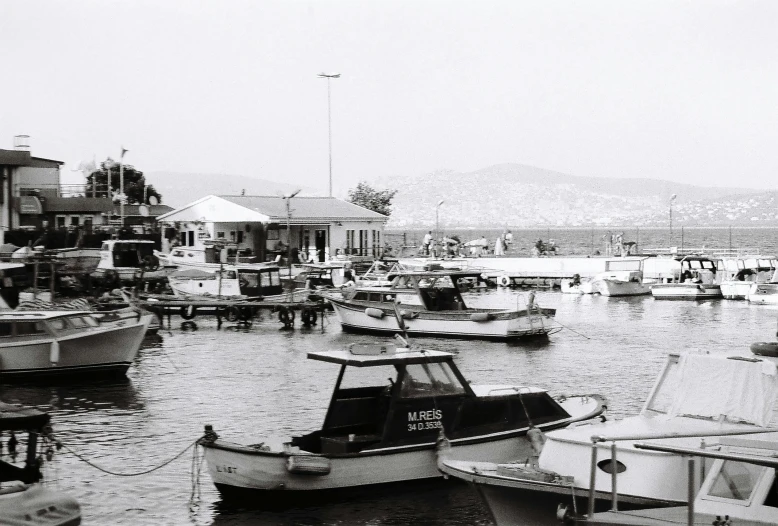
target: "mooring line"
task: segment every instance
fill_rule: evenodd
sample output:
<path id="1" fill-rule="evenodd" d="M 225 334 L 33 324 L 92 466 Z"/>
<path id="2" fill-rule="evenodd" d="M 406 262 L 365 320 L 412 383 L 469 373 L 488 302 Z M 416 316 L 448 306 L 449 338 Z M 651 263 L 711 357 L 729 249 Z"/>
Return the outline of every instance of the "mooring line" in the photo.
<path id="1" fill-rule="evenodd" d="M 122 473 L 110 471 L 95 464 L 74 451 L 63 443 L 62 447 L 67 451 L 75 456 L 80 460 L 92 467 L 104 473 L 116 476 L 129 477 L 138 476 L 150 473 L 160 469 L 170 464 L 179 458 L 191 448 L 196 445 L 199 439 L 189 444 L 186 448 L 172 458 L 157 466 L 147 470 L 136 473 Z"/>

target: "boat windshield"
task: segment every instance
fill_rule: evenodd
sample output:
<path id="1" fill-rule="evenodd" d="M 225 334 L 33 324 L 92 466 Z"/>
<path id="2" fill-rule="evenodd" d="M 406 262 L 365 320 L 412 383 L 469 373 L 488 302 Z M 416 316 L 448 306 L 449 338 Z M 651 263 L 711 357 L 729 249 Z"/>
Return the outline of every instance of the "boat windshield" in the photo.
<path id="1" fill-rule="evenodd" d="M 645 410 L 666 415 L 670 409 L 680 385 L 680 375 L 681 371 L 679 357 L 677 356 L 671 356 L 646 406 Z"/>
<path id="2" fill-rule="evenodd" d="M 0 337 L 5 337 L 29 335 L 42 335 L 46 333 L 42 323 L 33 321 L 15 321 L 13 322 L 0 322 Z"/>
<path id="3" fill-rule="evenodd" d="M 365 387 L 385 386 L 391 384 L 397 376 L 397 371 L 393 365 L 383 365 L 385 366 L 361 367 L 346 367 L 339 389 L 341 390 Z"/>
<path id="4" fill-rule="evenodd" d="M 404 398 L 412 398 L 459 394 L 464 394 L 465 390 L 450 368 L 449 364 L 440 362 L 427 364 L 411 364 L 407 365 L 400 392 L 400 396 Z"/>
<path id="5" fill-rule="evenodd" d="M 746 501 L 750 499 L 752 493 L 762 474 L 767 468 L 747 463 L 727 460 L 723 462 L 719 471 L 709 489 L 707 495 L 718 498 L 742 501 Z"/>

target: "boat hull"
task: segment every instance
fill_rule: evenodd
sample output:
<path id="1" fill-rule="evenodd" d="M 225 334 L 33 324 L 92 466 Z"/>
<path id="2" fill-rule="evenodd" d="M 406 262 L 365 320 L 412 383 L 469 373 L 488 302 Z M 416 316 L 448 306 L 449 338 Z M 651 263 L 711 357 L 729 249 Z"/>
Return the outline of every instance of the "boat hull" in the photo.
<path id="1" fill-rule="evenodd" d="M 691 283 L 663 283 L 652 285 L 650 290 L 653 297 L 657 299 L 670 299 L 693 300 L 717 298 L 723 297 L 720 285 Z"/>
<path id="2" fill-rule="evenodd" d="M 479 311 L 452 311 L 448 312 L 422 311 L 415 311 L 402 321 L 408 334 L 502 340 L 546 336 L 557 329 L 551 320 L 555 313 L 554 309 L 535 308 L 529 315 L 526 311 L 495 311 L 493 318 L 475 322 L 471 317 Z M 371 316 L 366 312 L 375 310 L 362 305 L 355 305 L 329 297 L 343 328 L 350 331 L 380 333 L 394 333 L 401 332 L 396 316 L 393 311 L 384 311 L 380 317 Z"/>
<path id="3" fill-rule="evenodd" d="M 604 296 L 635 296 L 651 294 L 651 290 L 648 286 L 638 282 L 603 279 L 596 282 L 594 286 L 599 293 Z"/>
<path id="4" fill-rule="evenodd" d="M 753 283 L 745 281 L 730 281 L 728 282 L 721 282 L 721 288 L 722 294 L 725 299 L 736 299 L 740 300 L 745 299 L 748 295 Z"/>
<path id="5" fill-rule="evenodd" d="M 56 339 L 59 345 L 59 358 L 56 364 L 51 363 L 53 338 L 49 336 L 20 342 L 8 343 L 0 347 L 0 377 L 4 380 L 38 378 L 66 375 L 85 376 L 109 376 L 124 375 L 134 359 L 154 315 L 146 314 L 132 320 L 125 319 L 112 323 L 107 327 L 98 327 L 94 329 L 60 337 Z"/>
<path id="6" fill-rule="evenodd" d="M 750 289 L 746 298 L 750 302 L 755 304 L 772 305 L 778 305 L 778 284 L 754 284 Z"/>

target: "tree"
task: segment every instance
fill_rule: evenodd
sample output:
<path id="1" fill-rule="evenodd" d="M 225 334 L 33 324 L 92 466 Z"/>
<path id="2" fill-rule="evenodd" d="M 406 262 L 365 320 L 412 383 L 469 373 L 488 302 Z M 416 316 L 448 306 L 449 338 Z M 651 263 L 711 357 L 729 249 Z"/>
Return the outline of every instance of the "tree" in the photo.
<path id="1" fill-rule="evenodd" d="M 381 214 L 388 216 L 391 214 L 391 202 L 398 190 L 377 190 L 373 188 L 365 182 L 359 182 L 356 188 L 349 190 L 348 194 L 350 202 Z"/>
<path id="2" fill-rule="evenodd" d="M 109 157 L 100 166 L 99 170 L 94 171 L 87 176 L 86 187 L 86 197 L 112 197 L 114 201 L 119 201 L 120 177 L 120 164 Z M 132 165 L 124 164 L 123 168 L 124 192 L 127 197 L 127 204 L 148 204 L 150 197 L 154 196 L 159 204 L 162 200 L 162 196 L 152 185 L 148 185 L 142 172 L 135 169 Z"/>

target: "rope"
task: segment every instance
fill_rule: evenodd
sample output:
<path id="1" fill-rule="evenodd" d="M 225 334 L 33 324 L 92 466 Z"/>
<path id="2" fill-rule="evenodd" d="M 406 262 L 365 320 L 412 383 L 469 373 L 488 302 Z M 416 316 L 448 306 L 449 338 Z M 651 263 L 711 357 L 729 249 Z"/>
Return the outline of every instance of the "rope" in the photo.
<path id="1" fill-rule="evenodd" d="M 562 327 L 578 335 L 583 337 L 588 340 L 592 340 L 589 337 L 571 328 L 564 325 L 560 322 L 554 318 L 554 322 L 561 326 Z"/>
<path id="2" fill-rule="evenodd" d="M 129 477 L 144 475 L 160 469 L 170 464 L 174 461 L 181 457 L 184 453 L 197 444 L 199 439 L 189 444 L 186 448 L 172 458 L 153 468 L 136 473 L 124 473 L 114 472 L 101 467 L 88 460 L 81 455 L 77 453 L 64 444 L 61 445 L 65 450 L 77 457 L 80 460 L 92 467 L 104 473 L 116 476 Z"/>

